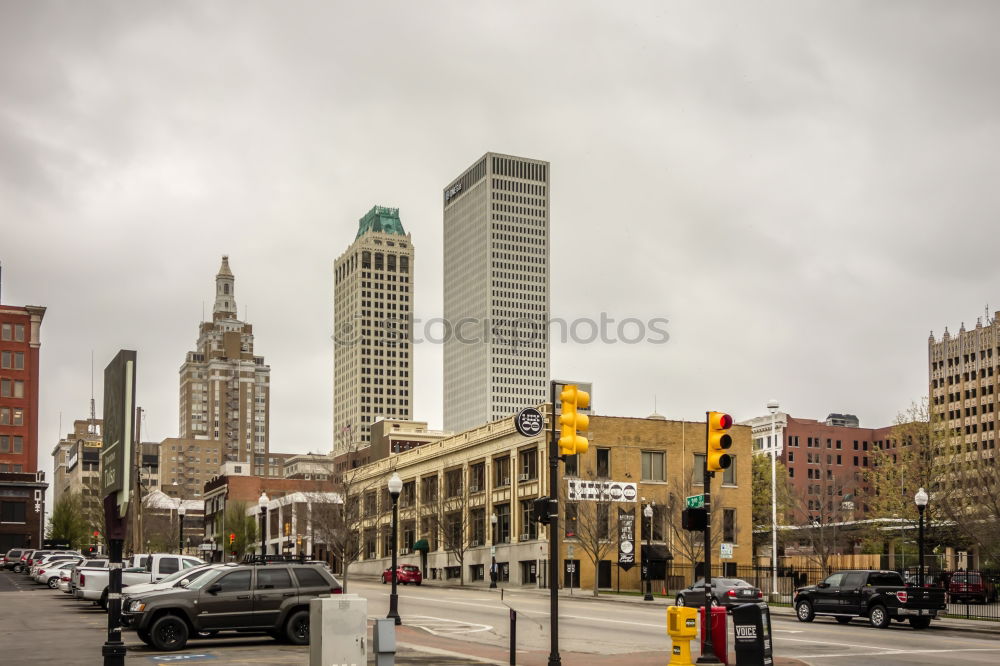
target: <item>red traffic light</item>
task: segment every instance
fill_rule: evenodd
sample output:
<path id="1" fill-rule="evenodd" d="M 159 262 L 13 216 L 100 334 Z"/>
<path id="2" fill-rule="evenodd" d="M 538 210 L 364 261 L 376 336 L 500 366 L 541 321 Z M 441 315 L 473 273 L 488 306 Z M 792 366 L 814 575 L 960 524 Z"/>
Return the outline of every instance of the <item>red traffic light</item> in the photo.
<path id="1" fill-rule="evenodd" d="M 93 537 L 96 538 L 99 536 L 99 533 L 96 529 L 93 533 Z"/>

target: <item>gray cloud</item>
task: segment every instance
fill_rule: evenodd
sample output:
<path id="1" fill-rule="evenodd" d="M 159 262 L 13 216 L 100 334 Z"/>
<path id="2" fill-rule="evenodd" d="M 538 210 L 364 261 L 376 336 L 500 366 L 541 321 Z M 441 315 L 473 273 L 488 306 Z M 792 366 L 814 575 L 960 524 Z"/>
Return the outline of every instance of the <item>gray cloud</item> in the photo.
<path id="1" fill-rule="evenodd" d="M 829 411 L 854 411 L 867 425 L 882 425 L 924 391 L 927 330 L 970 325 L 993 295 L 998 145 L 994 3 L 879 2 L 638 3 L 298 3 L 8 2 L 0 6 L 0 206 L 4 302 L 48 305 L 43 343 L 42 451 L 87 408 L 91 349 L 99 372 L 120 346 L 139 349 L 139 390 L 151 439 L 177 434 L 177 368 L 193 343 L 221 253 L 230 254 L 239 299 L 255 328 L 258 350 L 273 367 L 272 443 L 276 450 L 324 450 L 330 446 L 332 262 L 353 239 L 357 220 L 374 203 L 397 206 L 416 247 L 416 313 L 426 319 L 441 314 L 441 187 L 485 151 L 498 150 L 552 161 L 553 316 L 668 317 L 671 342 L 661 346 L 555 346 L 554 374 L 593 379 L 598 412 L 644 416 L 654 404 L 671 417 L 696 418 L 711 407 L 749 418 L 775 396 L 794 414 L 821 418 Z M 441 349 L 423 344 L 416 353 L 416 416 L 441 424 Z"/>

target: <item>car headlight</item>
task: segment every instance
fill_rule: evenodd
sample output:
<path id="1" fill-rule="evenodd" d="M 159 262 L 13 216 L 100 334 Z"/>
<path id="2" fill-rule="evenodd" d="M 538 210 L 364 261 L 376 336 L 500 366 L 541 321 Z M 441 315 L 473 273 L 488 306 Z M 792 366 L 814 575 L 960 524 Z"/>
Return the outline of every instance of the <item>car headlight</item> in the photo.
<path id="1" fill-rule="evenodd" d="M 135 613 L 143 611 L 145 607 L 145 603 L 140 600 L 135 600 L 130 603 L 128 607 L 129 611 Z"/>

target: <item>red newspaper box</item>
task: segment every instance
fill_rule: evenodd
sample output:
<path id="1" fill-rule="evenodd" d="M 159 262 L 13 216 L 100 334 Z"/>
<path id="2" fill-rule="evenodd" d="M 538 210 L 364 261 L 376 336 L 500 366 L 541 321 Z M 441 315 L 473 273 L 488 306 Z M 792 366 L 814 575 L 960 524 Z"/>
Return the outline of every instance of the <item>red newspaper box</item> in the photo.
<path id="1" fill-rule="evenodd" d="M 727 651 L 728 638 L 727 633 L 727 612 L 725 607 L 719 606 L 715 606 L 711 608 L 712 625 L 711 629 L 713 650 L 716 657 L 724 664 L 729 665 Z M 701 636 L 700 643 L 701 653 L 705 654 L 705 608 L 703 605 L 699 610 L 701 625 Z"/>

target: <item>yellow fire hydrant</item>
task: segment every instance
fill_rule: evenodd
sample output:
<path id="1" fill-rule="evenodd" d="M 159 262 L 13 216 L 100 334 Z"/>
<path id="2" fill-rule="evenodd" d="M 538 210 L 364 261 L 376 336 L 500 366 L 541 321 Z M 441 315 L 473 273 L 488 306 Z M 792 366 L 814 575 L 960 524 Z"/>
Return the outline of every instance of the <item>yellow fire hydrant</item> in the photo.
<path id="1" fill-rule="evenodd" d="M 697 610 L 694 608 L 671 606 L 667 608 L 667 632 L 672 640 L 672 652 L 669 664 L 680 666 L 692 666 L 690 641 L 697 637 Z"/>

